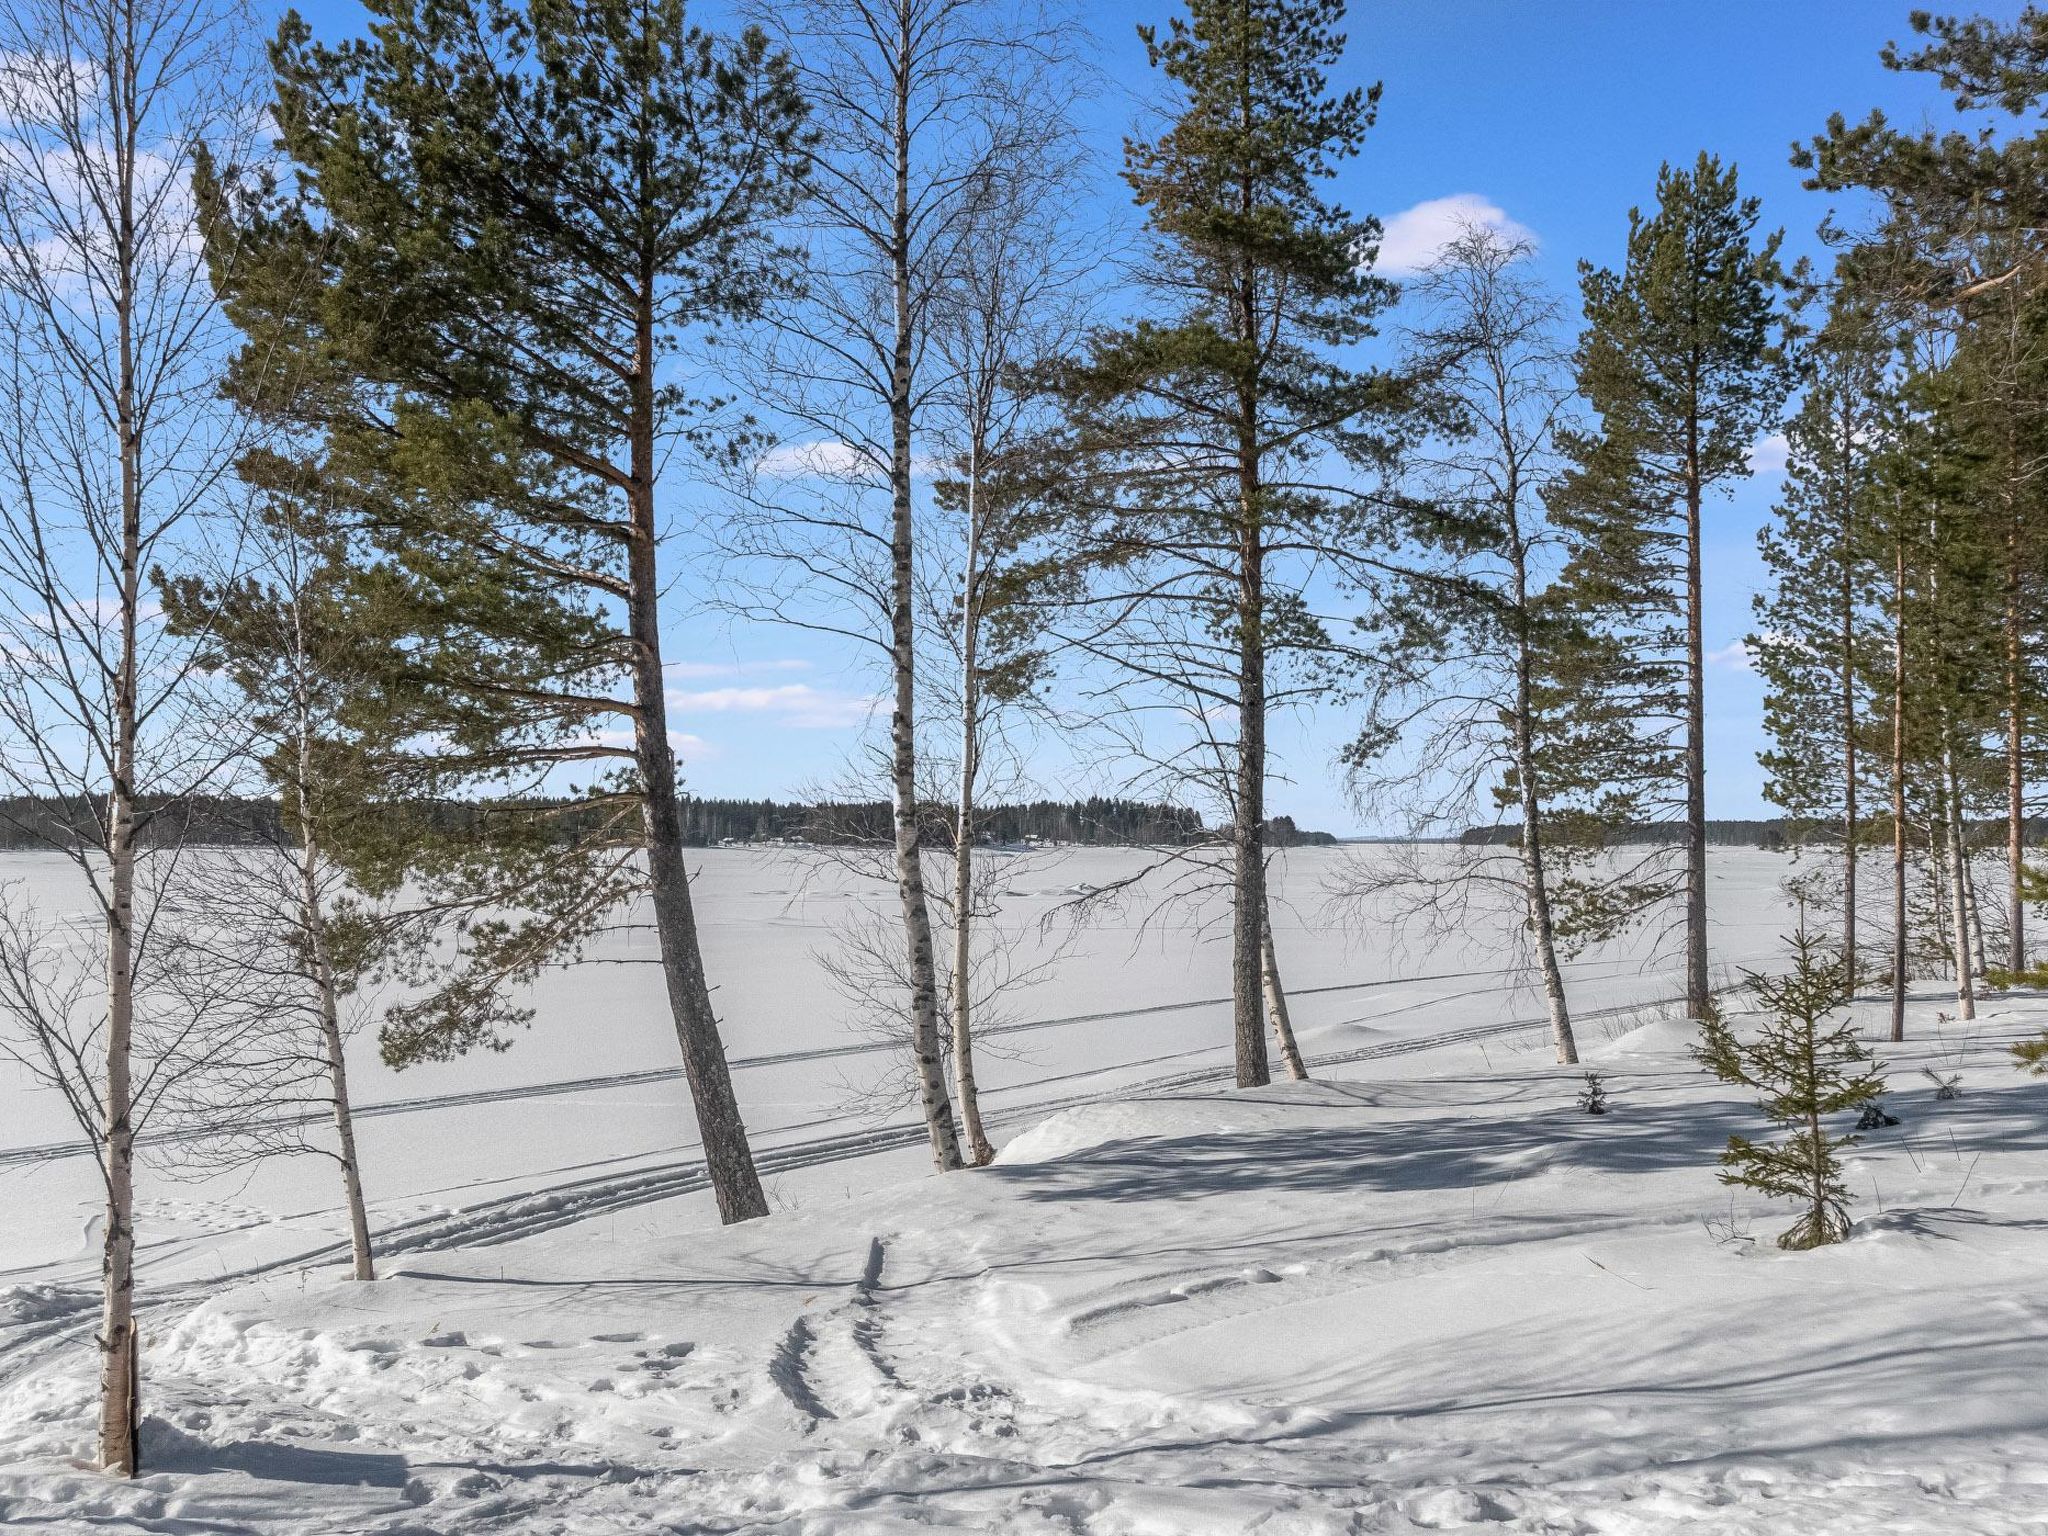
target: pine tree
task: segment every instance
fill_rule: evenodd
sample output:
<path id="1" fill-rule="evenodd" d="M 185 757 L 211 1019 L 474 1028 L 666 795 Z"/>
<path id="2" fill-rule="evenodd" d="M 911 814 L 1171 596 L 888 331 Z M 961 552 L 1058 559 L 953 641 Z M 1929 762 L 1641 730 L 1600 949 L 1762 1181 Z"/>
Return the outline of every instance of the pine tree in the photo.
<path id="1" fill-rule="evenodd" d="M 715 402 L 690 396 L 683 343 L 757 311 L 786 266 L 765 231 L 796 197 L 802 114 L 786 64 L 756 31 L 725 40 L 687 24 L 682 0 L 373 1 L 369 37 L 329 47 L 289 16 L 272 51 L 282 145 L 296 172 L 288 186 L 201 177 L 199 197 L 217 284 L 248 340 L 231 381 L 239 401 L 289 434 L 300 474 L 355 524 L 361 587 L 392 633 L 376 735 L 415 743 L 403 789 L 419 799 L 472 798 L 502 835 L 442 849 L 440 877 L 515 896 L 513 916 L 470 923 L 461 973 L 386 1033 L 387 1055 L 418 1058 L 495 1042 L 505 989 L 579 947 L 631 898 L 650 897 L 673 1014 L 720 1213 L 728 1221 L 766 1213 L 710 1001 L 680 842 L 682 825 L 661 652 L 658 490 L 663 459 L 677 445 L 727 457 L 746 450 Z M 567 844 L 530 797 L 576 774 L 609 817 L 588 817 Z"/>
<path id="2" fill-rule="evenodd" d="M 1560 517 L 1578 526 L 1586 542 L 1575 577 L 1589 600 L 1619 614 L 1643 653 L 1666 662 L 1669 678 L 1652 731 L 1675 781 L 1683 825 L 1685 965 L 1688 1008 L 1700 1017 L 1709 1000 L 1706 892 L 1704 665 L 1701 570 L 1702 519 L 1709 496 L 1745 474 L 1752 444 L 1775 422 L 1791 383 L 1776 300 L 1784 279 L 1777 257 L 1781 235 L 1755 240 L 1760 205 L 1739 193 L 1735 170 L 1703 152 L 1691 170 L 1660 169 L 1655 213 L 1632 210 L 1625 259 L 1620 272 L 1581 265 L 1586 326 L 1578 353 L 1578 387 L 1599 418 L 1596 430 L 1566 439 L 1577 467 L 1557 502 Z"/>
<path id="3" fill-rule="evenodd" d="M 1772 584 L 1754 600 L 1760 628 L 1748 644 L 1766 688 L 1763 719 L 1773 747 L 1760 758 L 1768 776 L 1764 792 L 1804 829 L 1839 830 L 1842 866 L 1839 902 L 1844 953 L 1852 990 L 1858 973 L 1858 859 L 1864 824 L 1872 606 L 1880 551 L 1871 535 L 1875 474 L 1893 408 L 1887 371 L 1892 346 L 1877 318 L 1853 292 L 1837 292 L 1826 320 L 1801 353 L 1804 401 L 1787 426 L 1788 460 L 1784 493 L 1758 540 Z"/>
<path id="4" fill-rule="evenodd" d="M 2016 973 L 2028 969 L 2025 921 L 2033 876 L 2026 863 L 2027 803 L 2041 776 L 2043 591 L 2048 584 L 2048 543 L 2040 532 L 2048 457 L 2039 450 L 2048 422 L 2041 370 L 2048 361 L 2048 132 L 2037 126 L 2048 97 L 2048 14 L 2030 5 L 2012 20 L 1911 14 L 1917 47 L 1883 51 L 1887 68 L 1930 75 L 1950 96 L 1958 114 L 1983 114 L 1982 126 L 1899 130 L 1878 111 L 1852 125 L 1839 114 L 1793 157 L 1815 189 L 1873 193 L 1878 216 L 1845 240 L 1866 282 L 1949 344 L 1952 376 L 1969 381 L 1948 403 L 1983 455 L 1972 507 L 1996 553 L 1998 753 L 2001 766 L 2008 920 L 2002 968 Z"/>
<path id="5" fill-rule="evenodd" d="M 1847 999 L 1847 972 L 1839 952 L 1828 954 L 1820 940 L 1801 930 L 1790 939 L 1793 967 L 1783 977 L 1749 973 L 1747 980 L 1769 1014 L 1757 1040 L 1739 1041 L 1725 1020 L 1709 1018 L 1695 1056 L 1722 1081 L 1759 1090 L 1764 1117 L 1792 1133 L 1778 1143 L 1760 1143 L 1732 1135 L 1721 1160 L 1723 1183 L 1802 1203 L 1802 1216 L 1777 1240 L 1781 1249 L 1802 1250 L 1844 1241 L 1850 1233 L 1849 1199 L 1838 1154 L 1859 1138 L 1829 1135 L 1822 1118 L 1873 1104 L 1886 1092 L 1882 1072 L 1851 1020 L 1831 1018 Z"/>
<path id="6" fill-rule="evenodd" d="M 1322 187 L 1358 151 L 1377 111 L 1378 87 L 1332 93 L 1326 79 L 1343 52 L 1341 0 L 1190 0 L 1186 16 L 1139 32 L 1172 94 L 1171 118 L 1157 138 L 1126 141 L 1124 175 L 1145 215 L 1150 249 L 1140 278 L 1158 313 L 1098 334 L 1085 354 L 1049 371 L 1068 412 L 1077 540 L 1100 569 L 1124 577 L 1099 596 L 1104 609 L 1122 601 L 1137 618 L 1099 653 L 1136 685 L 1172 696 L 1200 745 L 1169 754 L 1203 763 L 1196 772 L 1230 817 L 1231 967 L 1237 1083 L 1246 1087 L 1269 1081 L 1263 1010 L 1268 712 L 1278 703 L 1325 695 L 1326 680 L 1281 680 L 1291 665 L 1330 660 L 1343 649 L 1301 597 L 1296 570 L 1317 559 L 1340 564 L 1376 542 L 1354 499 L 1328 493 L 1331 455 L 1372 459 L 1394 395 L 1386 377 L 1352 367 L 1341 354 L 1366 337 L 1392 291 L 1369 271 L 1378 229 L 1329 200 Z"/>
<path id="7" fill-rule="evenodd" d="M 271 497 L 256 506 L 241 539 L 245 569 L 229 579 L 157 575 L 168 623 L 206 646 L 208 668 L 228 682 L 252 758 L 279 803 L 279 844 L 252 862 L 225 857 L 213 877 L 234 890 L 216 889 L 194 904 L 216 918 L 223 989 L 270 1014 L 276 1060 L 316 1062 L 335 1131 L 335 1153 L 350 1228 L 354 1279 L 374 1279 L 374 1263 L 344 1055 L 349 1000 L 388 958 L 391 929 L 344 875 L 339 851 L 391 834 L 376 810 L 376 760 L 342 726 L 351 694 L 370 685 L 376 643 L 354 619 L 344 538 L 312 508 L 289 497 Z M 413 943 L 431 947 L 435 928 L 414 926 Z"/>

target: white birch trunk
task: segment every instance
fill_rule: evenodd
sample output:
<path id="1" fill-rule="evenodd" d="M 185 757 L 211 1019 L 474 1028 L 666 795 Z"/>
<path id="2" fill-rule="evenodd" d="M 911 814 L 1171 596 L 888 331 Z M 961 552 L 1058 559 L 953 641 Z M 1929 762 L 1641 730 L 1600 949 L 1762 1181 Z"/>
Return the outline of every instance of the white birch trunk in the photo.
<path id="1" fill-rule="evenodd" d="M 1309 1075 L 1295 1038 L 1274 942 L 1269 901 L 1261 936 L 1262 983 L 1265 1004 L 1276 1044 L 1289 1077 L 1295 1081 L 1307 1081 Z"/>

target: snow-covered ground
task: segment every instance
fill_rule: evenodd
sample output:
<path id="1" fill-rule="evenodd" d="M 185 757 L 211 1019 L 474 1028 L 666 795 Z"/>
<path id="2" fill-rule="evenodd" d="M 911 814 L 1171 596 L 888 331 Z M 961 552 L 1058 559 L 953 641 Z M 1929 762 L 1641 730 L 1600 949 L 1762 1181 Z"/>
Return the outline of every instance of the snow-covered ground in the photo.
<path id="1" fill-rule="evenodd" d="M 0 1316 L 0 1528 L 45 1532 L 810 1532 L 1302 1533 L 1462 1529 L 1564 1532 L 1998 1532 L 2042 1529 L 2047 1477 L 2048 1086 L 2012 1072 L 2003 1044 L 2048 1023 L 2048 999 L 1997 1000 L 1972 1027 L 1940 1023 L 1932 988 L 1891 1060 L 1901 1124 L 1856 1150 L 1857 1237 L 1839 1249 L 1787 1256 L 1770 1245 L 1786 1218 L 1717 1184 L 1715 1154 L 1755 1114 L 1688 1062 L 1686 1032 L 1640 1007 L 1670 991 L 1664 966 L 1618 951 L 1576 968 L 1587 1054 L 1612 1076 L 1613 1115 L 1575 1114 L 1576 1075 L 1548 1064 L 1535 1002 L 1502 971 L 1498 934 L 1407 946 L 1335 923 L 1317 896 L 1339 854 L 1292 855 L 1280 945 L 1315 1083 L 1229 1091 L 1220 945 L 1187 928 L 1091 930 L 1054 983 L 1016 1003 L 1015 1054 L 988 1063 L 1003 1157 L 996 1168 L 932 1179 L 907 1118 L 845 1103 L 883 1070 L 810 957 L 857 891 L 794 896 L 790 869 L 756 854 L 708 854 L 700 888 L 741 1094 L 780 1208 L 768 1221 L 718 1230 L 700 1186 L 652 970 L 610 965 L 550 979 L 534 1032 L 506 1055 L 393 1078 L 364 1063 L 365 1162 L 386 1239 L 385 1279 L 364 1287 L 338 1278 L 331 1172 L 312 1160 L 222 1182 L 149 1185 L 144 1277 L 147 1476 L 125 1485 L 78 1468 L 92 1428 L 90 1190 L 82 1158 L 21 1156 L 66 1135 L 18 1082 L 0 1089 Z M 1785 925 L 1782 858 L 1734 853 L 1715 863 L 1721 959 L 1767 962 Z M 1098 854 L 1019 870 L 1016 929 L 1129 856 Z M 1961 1098 L 1937 1103 L 1921 1065 L 1964 1074 Z"/>

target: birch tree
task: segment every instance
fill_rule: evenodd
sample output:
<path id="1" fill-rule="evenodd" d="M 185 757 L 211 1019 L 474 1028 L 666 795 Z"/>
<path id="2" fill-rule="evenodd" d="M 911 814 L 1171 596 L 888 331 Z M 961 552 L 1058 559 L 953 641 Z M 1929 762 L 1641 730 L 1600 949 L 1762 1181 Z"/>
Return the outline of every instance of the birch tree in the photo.
<path id="1" fill-rule="evenodd" d="M 152 837 L 151 821 L 213 776 L 222 745 L 185 718 L 192 648 L 164 630 L 148 597 L 147 571 L 198 536 L 232 458 L 234 426 L 217 403 L 219 321 L 193 239 L 189 180 L 198 151 L 234 154 L 253 121 L 234 47 L 243 18 L 227 7 L 181 0 L 10 0 L 0 10 L 0 511 L 0 779 L 65 806 L 54 842 L 76 867 L 93 931 L 57 945 L 51 917 L 12 906 L 6 916 L 6 1011 L 27 1047 L 64 1086 L 103 1175 L 100 1464 L 125 1476 L 136 1473 L 138 1413 L 134 1190 L 137 1134 L 193 1064 L 193 1022 L 170 993 L 168 961 L 156 947 L 157 899 L 170 880 L 177 843 Z M 82 984 L 70 971 L 88 956 L 102 979 Z"/>
<path id="2" fill-rule="evenodd" d="M 1402 817 L 1419 838 L 1457 838 L 1457 842 L 1375 850 L 1350 864 L 1339 889 L 1350 906 L 1393 906 L 1402 922 L 1424 921 L 1433 937 L 1503 916 L 1522 939 L 1541 984 L 1559 1062 L 1578 1058 L 1560 957 L 1616 932 L 1658 893 L 1653 855 L 1610 851 L 1608 835 L 1638 818 L 1644 783 L 1629 766 L 1636 746 L 1633 708 L 1646 679 L 1592 624 L 1557 578 L 1575 551 L 1543 505 L 1564 467 L 1557 439 L 1571 395 L 1569 356 L 1557 339 L 1558 309 L 1526 270 L 1532 247 L 1475 226 L 1453 239 L 1409 289 L 1418 317 L 1404 338 L 1403 363 L 1436 430 L 1405 454 L 1402 481 L 1411 512 L 1405 598 L 1417 638 L 1378 664 L 1397 680 L 1346 755 L 1362 810 Z M 1384 751 L 1399 742 L 1405 769 L 1390 768 Z M 1504 814 L 1514 819 L 1493 836 L 1488 822 Z"/>
<path id="3" fill-rule="evenodd" d="M 994 1156 L 980 1116 L 973 1052 L 977 921 L 989 907 L 976 856 L 980 799 L 992 789 L 1015 797 L 1022 767 L 1007 731 L 1043 683 L 1051 662 L 1038 613 L 1072 587 L 1073 573 L 1040 552 L 1046 511 L 1035 447 L 1043 428 L 1044 399 L 1028 382 L 1029 367 L 1073 338 L 1083 316 L 1077 286 L 1091 266 L 1087 245 L 1069 225 L 1068 200 L 1080 191 L 1077 161 L 1065 144 L 1049 143 L 989 170 L 1002 181 L 982 194 L 941 297 L 933 340 L 945 381 L 938 393 L 939 440 L 948 448 L 947 474 L 936 489 L 948 520 L 941 524 L 932 617 L 952 663 L 950 685 L 932 689 L 949 703 L 956 730 L 949 924 L 952 952 L 947 989 L 953 1083 L 968 1159 L 979 1166 Z"/>
<path id="4" fill-rule="evenodd" d="M 944 450 L 927 417 L 956 377 L 935 343 L 975 228 L 1006 201 L 1031 195 L 1019 176 L 1045 145 L 1064 137 L 1063 54 L 1056 33 L 1027 7 L 990 0 L 802 0 L 763 16 L 791 54 L 816 127 L 811 184 L 799 231 L 807 257 L 802 295 L 775 313 L 773 340 L 750 360 L 748 381 L 783 425 L 787 441 L 761 460 L 728 543 L 738 613 L 844 638 L 886 677 L 888 732 L 882 765 L 894 811 L 892 859 L 909 983 L 907 1025 L 935 1167 L 963 1166 L 960 1130 L 944 1067 L 935 930 L 920 843 L 920 600 L 930 576 L 921 487 Z"/>

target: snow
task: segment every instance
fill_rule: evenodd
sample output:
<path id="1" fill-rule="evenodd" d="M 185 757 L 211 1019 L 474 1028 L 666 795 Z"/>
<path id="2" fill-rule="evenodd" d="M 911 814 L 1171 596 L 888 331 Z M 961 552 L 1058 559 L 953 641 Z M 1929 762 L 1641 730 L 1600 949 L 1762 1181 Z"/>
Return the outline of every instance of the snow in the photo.
<path id="1" fill-rule="evenodd" d="M 30 1209 L 0 1262 L 0 1529 L 277 1533 L 978 1532 L 1065 1536 L 1457 1531 L 1748 1534 L 2039 1530 L 2048 1479 L 2048 1168 L 2043 1093 L 2001 1058 L 2006 1042 L 2048 1025 L 2048 998 L 2000 999 L 1973 1026 L 1939 1021 L 1940 995 L 1917 998 L 1892 1063 L 1894 1130 L 1873 1133 L 1850 1155 L 1857 1232 L 1842 1248 L 1786 1255 L 1771 1244 L 1789 1215 L 1723 1189 L 1714 1160 L 1730 1131 L 1761 1131 L 1746 1099 L 1702 1074 L 1686 1055 L 1692 1032 L 1642 1006 L 1667 979 L 1619 958 L 1583 971 L 1588 1057 L 1608 1076 L 1613 1114 L 1574 1111 L 1579 1072 L 1549 1063 L 1537 1007 L 1495 975 L 1312 993 L 1392 976 L 1398 962 L 1301 925 L 1298 1012 L 1316 1081 L 1242 1092 L 1222 1086 L 1221 946 L 1100 942 L 1034 1017 L 1115 1016 L 1019 1036 L 1032 1056 L 1000 1062 L 998 1164 L 929 1177 L 912 1126 L 835 1110 L 835 1073 L 813 1057 L 740 1075 L 777 1214 L 718 1229 L 668 1118 L 668 1079 L 397 1112 L 369 1120 L 382 1141 L 384 1278 L 369 1286 L 342 1278 L 330 1197 L 304 1181 L 153 1186 L 186 1204 L 145 1269 L 145 1464 L 132 1484 L 83 1469 L 92 1438 L 91 1281 L 75 1210 L 37 1216 L 36 1202 L 64 1204 L 72 1158 L 0 1173 L 0 1191 Z M 492 1061 L 493 1086 L 656 1068 L 592 1037 L 607 1015 L 569 1011 L 572 987 L 524 1080 Z M 1731 963 L 1767 959 L 1780 858 L 1726 859 L 1725 881 L 1749 927 L 1723 931 Z M 736 1039 L 736 1053 L 830 1049 L 824 1020 L 794 1015 L 780 1039 Z M 462 1138 L 480 1133 L 514 1154 L 494 1180 L 469 1177 Z M 757 958 L 786 957 L 818 934 L 763 925 Z M 1938 1103 L 1921 1066 L 1964 1074 L 1959 1098 Z M 1465 955 L 1408 956 L 1410 975 L 1459 971 Z"/>

